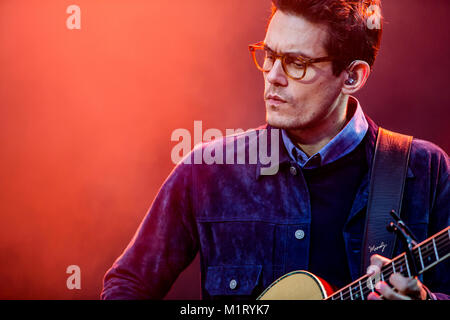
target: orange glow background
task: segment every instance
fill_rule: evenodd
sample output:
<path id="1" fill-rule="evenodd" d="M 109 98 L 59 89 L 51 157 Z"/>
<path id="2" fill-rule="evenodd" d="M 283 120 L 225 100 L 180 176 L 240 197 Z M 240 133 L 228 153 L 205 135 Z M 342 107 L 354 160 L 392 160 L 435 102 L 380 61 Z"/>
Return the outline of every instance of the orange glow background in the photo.
<path id="1" fill-rule="evenodd" d="M 250 128 L 264 124 L 263 79 L 250 60 L 247 45 L 263 39 L 271 2 L 259 0 L 194 1 L 113 0 L 0 0 L 0 213 L 0 299 L 98 299 L 104 274 L 131 239 L 162 183 L 174 166 L 169 155 L 175 143 L 169 139 L 176 128 L 185 128 L 193 132 L 193 120 L 203 120 L 203 129 Z M 364 89 L 357 95 L 369 116 L 385 127 L 435 142 L 449 152 L 449 45 L 448 20 L 450 5 L 449 0 L 435 0 L 426 4 L 419 0 L 385 1 L 382 9 L 387 21 L 381 51 L 372 76 Z M 173 299 L 200 299 L 200 280 L 197 259 L 179 278 L 167 297 Z M 66 9 L 71 3 L 81 7 L 81 30 L 68 30 Z M 68 290 L 66 268 L 73 263 L 81 268 L 81 290 Z"/>

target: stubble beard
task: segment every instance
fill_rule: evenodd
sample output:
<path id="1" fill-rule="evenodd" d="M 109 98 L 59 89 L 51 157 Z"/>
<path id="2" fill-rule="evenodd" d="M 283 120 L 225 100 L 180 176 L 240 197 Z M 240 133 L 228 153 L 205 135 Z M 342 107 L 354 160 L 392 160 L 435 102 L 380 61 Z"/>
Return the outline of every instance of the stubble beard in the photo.
<path id="1" fill-rule="evenodd" d="M 308 128 L 312 126 L 311 120 L 305 119 L 303 115 L 300 113 L 296 115 L 284 114 L 279 114 L 279 107 L 270 105 L 266 106 L 266 122 L 273 127 L 280 129 L 289 130 L 303 130 Z"/>

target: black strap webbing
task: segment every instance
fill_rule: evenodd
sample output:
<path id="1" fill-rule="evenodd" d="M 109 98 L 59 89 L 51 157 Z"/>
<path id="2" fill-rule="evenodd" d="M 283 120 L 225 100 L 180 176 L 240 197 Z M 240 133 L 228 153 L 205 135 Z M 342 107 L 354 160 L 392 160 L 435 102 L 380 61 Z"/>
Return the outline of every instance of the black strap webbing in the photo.
<path id="1" fill-rule="evenodd" d="M 374 254 L 378 254 L 392 259 L 396 238 L 394 233 L 387 231 L 387 225 L 393 220 L 390 214 L 391 210 L 395 210 L 398 215 L 400 215 L 404 186 L 407 173 L 411 144 L 413 137 L 400 134 L 386 130 L 380 127 L 378 133 L 374 156 L 371 171 L 367 210 L 364 238 L 363 237 L 362 266 L 361 274 L 365 274 L 367 268 L 370 264 L 370 257 Z"/>

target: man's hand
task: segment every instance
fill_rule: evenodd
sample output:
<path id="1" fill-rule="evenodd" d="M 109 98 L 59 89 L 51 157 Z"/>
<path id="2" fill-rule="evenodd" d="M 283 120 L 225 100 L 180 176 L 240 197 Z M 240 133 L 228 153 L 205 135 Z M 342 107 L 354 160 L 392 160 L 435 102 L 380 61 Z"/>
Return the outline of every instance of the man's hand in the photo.
<path id="1" fill-rule="evenodd" d="M 381 281 L 376 284 L 375 287 L 379 293 L 371 292 L 368 296 L 368 300 L 380 300 L 384 299 L 393 300 L 426 300 L 427 296 L 427 292 L 420 281 L 415 278 L 409 278 L 405 277 L 399 273 L 394 273 L 389 278 L 389 282 L 395 288 L 391 288 L 386 282 Z M 375 275 L 380 272 L 382 266 L 392 261 L 379 255 L 372 255 L 370 260 L 371 264 L 367 269 L 367 274 L 371 275 Z"/>

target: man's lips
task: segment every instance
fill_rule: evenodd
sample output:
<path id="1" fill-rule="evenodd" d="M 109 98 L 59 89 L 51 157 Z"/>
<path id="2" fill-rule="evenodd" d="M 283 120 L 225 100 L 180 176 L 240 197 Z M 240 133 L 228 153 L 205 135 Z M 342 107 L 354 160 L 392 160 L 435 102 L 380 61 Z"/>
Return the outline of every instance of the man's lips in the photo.
<path id="1" fill-rule="evenodd" d="M 267 95 L 266 98 L 267 101 L 272 104 L 277 105 L 281 104 L 286 102 L 287 101 L 283 99 L 279 96 L 275 95 Z"/>

